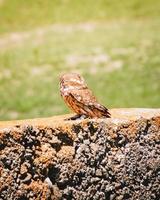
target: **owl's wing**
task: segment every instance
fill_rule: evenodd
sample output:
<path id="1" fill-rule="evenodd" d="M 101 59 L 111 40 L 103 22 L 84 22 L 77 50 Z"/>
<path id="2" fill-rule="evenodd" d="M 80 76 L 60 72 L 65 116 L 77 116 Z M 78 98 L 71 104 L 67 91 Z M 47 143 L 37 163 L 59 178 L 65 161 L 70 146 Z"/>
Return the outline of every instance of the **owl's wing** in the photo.
<path id="1" fill-rule="evenodd" d="M 98 103 L 97 99 L 96 99 L 91 90 L 87 89 L 82 89 L 84 90 L 78 90 L 72 91 L 70 95 L 71 95 L 73 99 L 74 98 L 77 103 L 78 101 L 78 104 L 82 107 L 84 107 L 84 111 L 86 109 L 91 112 L 92 112 L 94 116 L 101 116 L 110 117 L 110 114 L 107 108 L 104 106 Z"/>
<path id="2" fill-rule="evenodd" d="M 96 103 L 97 101 L 95 97 L 92 93 L 91 90 L 87 89 L 82 89 L 84 90 L 75 90 L 71 92 L 71 96 L 72 94 L 76 100 L 86 105 L 89 105 L 93 103 Z"/>

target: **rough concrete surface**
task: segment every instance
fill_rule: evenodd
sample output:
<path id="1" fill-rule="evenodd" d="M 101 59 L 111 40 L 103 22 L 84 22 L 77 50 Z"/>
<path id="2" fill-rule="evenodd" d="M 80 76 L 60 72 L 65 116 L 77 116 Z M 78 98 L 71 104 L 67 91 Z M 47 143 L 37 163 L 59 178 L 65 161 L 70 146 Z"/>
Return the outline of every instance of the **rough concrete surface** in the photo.
<path id="1" fill-rule="evenodd" d="M 45 119 L 17 121 L 13 122 L 0 122 L 0 199 L 9 200 L 15 199 L 20 200 L 25 200 L 29 199 L 34 200 L 71 199 L 86 200 L 93 199 L 97 200 L 101 199 L 112 200 L 160 200 L 160 109 L 111 109 L 112 119 L 90 119 L 71 121 L 64 120 L 65 116 Z"/>

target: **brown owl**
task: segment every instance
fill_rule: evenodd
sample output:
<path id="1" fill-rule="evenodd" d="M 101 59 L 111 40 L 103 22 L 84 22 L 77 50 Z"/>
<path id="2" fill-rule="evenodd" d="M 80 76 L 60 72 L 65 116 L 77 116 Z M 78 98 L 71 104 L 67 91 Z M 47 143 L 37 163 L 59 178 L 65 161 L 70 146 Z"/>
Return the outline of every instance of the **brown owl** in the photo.
<path id="1" fill-rule="evenodd" d="M 98 118 L 102 117 L 106 117 L 109 118 L 110 116 L 110 114 L 107 108 L 104 106 L 98 103 L 97 99 L 95 97 L 92 92 L 87 86 L 84 80 L 79 74 L 73 73 L 66 73 L 60 77 L 60 92 L 65 102 L 69 107 L 71 109 L 76 113 L 78 114 L 77 117 L 83 116 L 93 118 L 98 117 Z"/>

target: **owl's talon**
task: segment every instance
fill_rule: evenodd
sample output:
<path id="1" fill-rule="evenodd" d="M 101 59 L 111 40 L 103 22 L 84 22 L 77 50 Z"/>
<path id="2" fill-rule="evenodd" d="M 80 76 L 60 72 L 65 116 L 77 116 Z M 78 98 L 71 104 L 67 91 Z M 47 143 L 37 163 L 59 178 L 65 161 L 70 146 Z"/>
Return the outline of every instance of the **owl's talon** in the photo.
<path id="1" fill-rule="evenodd" d="M 88 117 L 86 115 L 82 115 L 78 114 L 76 115 L 75 115 L 69 118 L 65 119 L 65 121 L 72 120 L 82 119 L 86 119 Z"/>
<path id="2" fill-rule="evenodd" d="M 85 119 L 89 117 L 83 114 L 81 115 L 80 115 L 79 119 Z"/>

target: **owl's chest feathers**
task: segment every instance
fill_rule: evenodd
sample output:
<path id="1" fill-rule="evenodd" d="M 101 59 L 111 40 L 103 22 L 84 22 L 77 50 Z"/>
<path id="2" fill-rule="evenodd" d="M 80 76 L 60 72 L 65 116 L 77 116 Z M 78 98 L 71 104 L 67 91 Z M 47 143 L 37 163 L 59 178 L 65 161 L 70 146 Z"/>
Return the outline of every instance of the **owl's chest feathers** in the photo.
<path id="1" fill-rule="evenodd" d="M 68 86 L 70 87 L 62 88 L 61 91 L 61 95 L 64 96 L 69 96 L 72 92 L 73 91 L 79 90 L 81 88 L 73 86 Z"/>
<path id="2" fill-rule="evenodd" d="M 61 95 L 68 106 L 72 108 L 72 110 L 75 104 L 75 100 L 77 100 L 72 97 L 74 96 L 76 91 L 78 92 L 80 89 L 79 87 L 75 87 L 74 85 L 74 87 L 71 86 L 64 88 L 61 89 Z M 82 97 L 77 97 L 81 99 L 76 99 L 78 100 L 82 99 L 80 98 Z"/>
<path id="3" fill-rule="evenodd" d="M 70 108 L 71 109 L 75 112 L 79 114 L 82 113 L 81 106 L 80 108 L 79 101 L 76 100 L 79 100 L 75 98 L 70 94 L 73 92 L 70 91 L 69 93 L 64 96 L 63 97 L 63 98 L 66 103 Z"/>
<path id="4" fill-rule="evenodd" d="M 61 89 L 61 95 L 64 97 L 70 96 L 69 95 L 72 91 L 74 89 L 67 88 L 63 88 L 65 89 Z"/>

